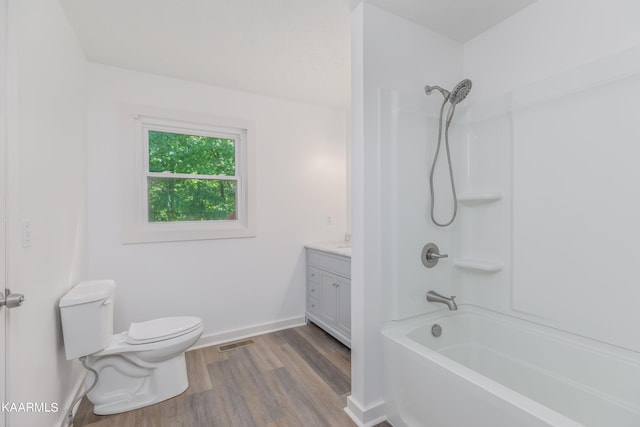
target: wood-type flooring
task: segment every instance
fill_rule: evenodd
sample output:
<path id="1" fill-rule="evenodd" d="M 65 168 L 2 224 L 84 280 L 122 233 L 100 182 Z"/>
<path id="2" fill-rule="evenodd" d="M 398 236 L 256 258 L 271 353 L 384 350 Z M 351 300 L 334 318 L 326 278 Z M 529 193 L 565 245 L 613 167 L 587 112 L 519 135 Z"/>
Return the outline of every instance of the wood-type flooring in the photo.
<path id="1" fill-rule="evenodd" d="M 102 416 L 93 415 L 92 404 L 85 398 L 80 404 L 74 420 L 74 427 L 333 427 L 351 427 L 356 426 L 343 410 L 351 387 L 350 372 L 350 350 L 315 325 L 311 324 L 250 338 L 254 342 L 221 352 L 218 345 L 186 352 L 186 360 L 190 385 L 186 391 L 178 396 L 151 406 L 119 414 Z M 391 427 L 386 422 L 375 427 Z"/>

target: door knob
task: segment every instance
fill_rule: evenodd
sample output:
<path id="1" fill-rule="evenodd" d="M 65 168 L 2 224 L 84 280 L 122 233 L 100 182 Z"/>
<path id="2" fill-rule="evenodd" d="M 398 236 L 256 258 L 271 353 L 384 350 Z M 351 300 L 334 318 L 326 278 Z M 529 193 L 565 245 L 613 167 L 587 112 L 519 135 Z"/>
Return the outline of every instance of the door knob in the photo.
<path id="1" fill-rule="evenodd" d="M 8 308 L 12 308 L 16 307 L 21 306 L 25 299 L 24 294 L 17 294 L 11 293 L 10 289 L 5 289 L 5 296 L 0 292 L 0 306 L 5 306 Z"/>

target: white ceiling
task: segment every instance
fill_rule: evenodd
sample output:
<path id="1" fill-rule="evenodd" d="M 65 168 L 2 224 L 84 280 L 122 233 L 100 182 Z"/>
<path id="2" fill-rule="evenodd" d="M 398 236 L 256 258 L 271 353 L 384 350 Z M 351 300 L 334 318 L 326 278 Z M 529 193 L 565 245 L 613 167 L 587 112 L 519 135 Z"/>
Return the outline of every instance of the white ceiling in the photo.
<path id="1" fill-rule="evenodd" d="M 349 105 L 350 62 L 350 9 L 358 0 L 60 0 L 88 59 L 95 62 L 265 95 L 326 106 L 344 108 Z M 372 4 L 416 22 L 455 40 L 464 42 L 530 4 L 536 0 L 366 0 Z"/>
<path id="2" fill-rule="evenodd" d="M 538 0 L 365 0 L 369 3 L 391 12 L 406 19 L 417 23 L 458 42 L 466 42 L 500 22 Z"/>

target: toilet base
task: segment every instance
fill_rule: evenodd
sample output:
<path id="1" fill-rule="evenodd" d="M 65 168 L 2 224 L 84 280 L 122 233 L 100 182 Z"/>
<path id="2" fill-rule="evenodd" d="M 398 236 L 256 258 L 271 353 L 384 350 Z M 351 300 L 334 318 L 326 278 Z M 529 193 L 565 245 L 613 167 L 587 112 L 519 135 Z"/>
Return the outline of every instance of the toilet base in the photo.
<path id="1" fill-rule="evenodd" d="M 148 406 L 179 395 L 187 389 L 188 385 L 185 356 L 184 352 L 172 358 L 158 363 L 149 363 L 144 361 L 132 354 L 123 354 L 101 357 L 93 360 L 89 359 L 89 366 L 99 373 L 97 386 L 86 396 L 94 405 L 94 413 L 98 415 L 106 415 L 124 412 Z M 88 374 L 85 380 L 85 387 L 90 387 L 94 379 L 92 374 Z"/>

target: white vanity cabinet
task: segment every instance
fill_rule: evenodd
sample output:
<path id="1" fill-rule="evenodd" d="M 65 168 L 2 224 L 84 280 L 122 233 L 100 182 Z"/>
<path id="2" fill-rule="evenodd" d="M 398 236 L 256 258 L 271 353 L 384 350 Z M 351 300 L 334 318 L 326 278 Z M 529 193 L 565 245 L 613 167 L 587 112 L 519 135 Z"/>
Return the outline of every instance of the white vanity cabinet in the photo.
<path id="1" fill-rule="evenodd" d="M 350 316 L 351 298 L 350 269 L 350 257 L 344 254 L 345 250 L 337 253 L 332 251 L 307 247 L 306 251 L 307 269 L 307 301 L 306 318 L 326 331 L 350 348 L 351 322 Z"/>

